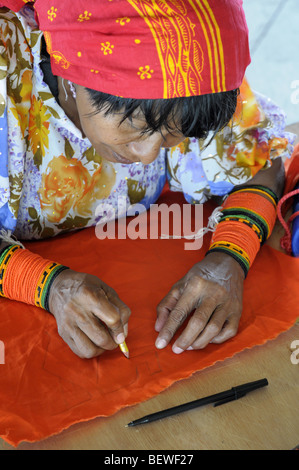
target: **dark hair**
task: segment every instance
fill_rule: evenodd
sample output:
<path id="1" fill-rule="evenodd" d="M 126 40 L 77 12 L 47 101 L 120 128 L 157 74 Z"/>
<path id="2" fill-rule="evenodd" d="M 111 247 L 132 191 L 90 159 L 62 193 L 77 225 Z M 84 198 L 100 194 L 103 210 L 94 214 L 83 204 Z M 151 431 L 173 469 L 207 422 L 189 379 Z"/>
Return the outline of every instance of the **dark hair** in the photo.
<path id="1" fill-rule="evenodd" d="M 123 116 L 120 122 L 121 123 L 126 119 L 132 120 L 132 114 L 137 110 L 142 112 L 148 126 L 142 132 L 142 134 L 158 132 L 163 126 L 169 132 L 177 131 L 182 132 L 185 137 L 195 137 L 201 139 L 206 138 L 210 131 L 214 131 L 214 135 L 229 123 L 236 109 L 237 99 L 239 93 L 239 89 L 219 93 L 188 97 L 165 99 L 134 99 L 122 98 L 90 89 L 86 87 L 92 104 L 95 109 L 95 114 L 105 109 L 105 115 L 112 113 L 121 113 Z"/>

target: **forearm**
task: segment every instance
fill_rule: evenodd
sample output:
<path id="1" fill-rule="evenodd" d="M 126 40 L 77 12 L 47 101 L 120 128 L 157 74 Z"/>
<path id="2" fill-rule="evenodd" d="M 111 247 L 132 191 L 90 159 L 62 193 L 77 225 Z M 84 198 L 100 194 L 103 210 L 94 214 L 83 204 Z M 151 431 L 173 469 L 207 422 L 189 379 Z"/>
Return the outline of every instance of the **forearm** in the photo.
<path id="1" fill-rule="evenodd" d="M 1 239 L 0 240 L 0 253 L 7 247 L 11 244 L 10 243 Z"/>
<path id="2" fill-rule="evenodd" d="M 281 157 L 274 159 L 271 167 L 267 169 L 259 171 L 253 178 L 249 180 L 246 184 L 237 186 L 239 189 L 243 186 L 254 185 L 261 185 L 266 187 L 270 189 L 280 198 L 283 192 L 285 181 L 285 171 L 283 162 Z"/>

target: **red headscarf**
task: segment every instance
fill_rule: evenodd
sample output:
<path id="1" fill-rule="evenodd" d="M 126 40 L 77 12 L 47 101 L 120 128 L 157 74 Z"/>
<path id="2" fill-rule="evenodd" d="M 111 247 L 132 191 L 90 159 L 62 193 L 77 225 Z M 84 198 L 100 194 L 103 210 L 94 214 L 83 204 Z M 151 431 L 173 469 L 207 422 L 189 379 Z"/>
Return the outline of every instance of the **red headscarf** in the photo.
<path id="1" fill-rule="evenodd" d="M 231 90 L 239 87 L 244 77 L 246 68 L 250 62 L 248 42 L 248 31 L 241 0 L 90 0 L 86 3 L 79 0 L 35 0 L 35 8 L 40 28 L 44 33 L 51 62 L 53 73 L 77 84 L 114 95 L 130 98 L 171 98 L 200 95 Z M 3 3 L 11 9 L 18 10 L 27 0 L 11 0 Z"/>

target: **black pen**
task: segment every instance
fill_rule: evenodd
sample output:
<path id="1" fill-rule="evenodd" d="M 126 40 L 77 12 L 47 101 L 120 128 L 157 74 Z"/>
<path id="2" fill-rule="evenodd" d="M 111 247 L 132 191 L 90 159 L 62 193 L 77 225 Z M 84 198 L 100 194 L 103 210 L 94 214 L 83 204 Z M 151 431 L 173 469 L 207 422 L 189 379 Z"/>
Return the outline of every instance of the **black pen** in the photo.
<path id="1" fill-rule="evenodd" d="M 229 390 L 225 391 L 206 397 L 199 399 L 180 405 L 145 416 L 141 418 L 131 422 L 126 425 L 126 427 L 130 427 L 142 424 L 148 423 L 190 410 L 198 407 L 207 405 L 213 403 L 215 407 L 243 397 L 249 392 L 263 387 L 268 385 L 268 380 L 265 378 L 260 380 L 233 387 Z"/>

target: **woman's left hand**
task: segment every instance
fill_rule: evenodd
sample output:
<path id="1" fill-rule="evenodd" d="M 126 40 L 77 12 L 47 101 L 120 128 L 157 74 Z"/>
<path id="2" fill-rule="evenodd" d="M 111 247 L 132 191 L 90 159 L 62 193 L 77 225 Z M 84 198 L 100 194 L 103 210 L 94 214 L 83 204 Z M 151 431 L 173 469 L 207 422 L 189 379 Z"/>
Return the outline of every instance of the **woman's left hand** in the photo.
<path id="1" fill-rule="evenodd" d="M 176 283 L 157 307 L 157 318 L 155 328 L 159 333 L 156 342 L 156 348 L 161 349 L 167 346 L 176 332 L 186 319 L 190 316 L 187 326 L 176 340 L 172 348 L 173 352 L 179 354 L 187 349 L 201 349 L 206 347 L 210 342 L 221 343 L 236 335 L 242 311 L 244 273 L 240 265 L 229 255 L 214 252 L 209 254 L 200 262 L 194 265 L 186 275 Z"/>

